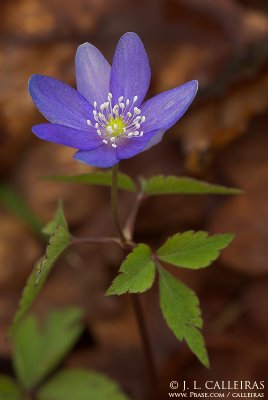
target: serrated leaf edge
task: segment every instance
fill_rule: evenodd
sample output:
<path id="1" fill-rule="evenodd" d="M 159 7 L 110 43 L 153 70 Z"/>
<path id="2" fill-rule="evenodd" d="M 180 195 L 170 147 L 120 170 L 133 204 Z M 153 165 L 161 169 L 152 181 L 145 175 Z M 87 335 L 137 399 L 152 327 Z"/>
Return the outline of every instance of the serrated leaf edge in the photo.
<path id="1" fill-rule="evenodd" d="M 225 233 L 209 234 L 208 232 L 204 231 L 198 231 L 190 230 L 183 232 L 179 232 L 173 235 L 169 236 L 167 240 L 162 244 L 156 252 L 156 257 L 160 260 L 168 263 L 177 267 L 182 268 L 191 269 L 191 268 L 186 266 L 182 265 L 175 264 L 170 261 L 167 261 L 165 257 L 169 256 L 165 254 L 159 254 L 162 248 L 166 245 L 169 240 L 173 240 L 177 237 L 181 236 L 188 233 L 193 235 L 192 237 L 195 235 L 200 234 L 204 234 L 202 238 L 207 239 L 212 238 L 218 236 L 229 236 L 229 238 L 228 243 L 225 244 L 217 249 L 213 250 L 216 254 L 217 252 L 216 257 L 211 257 L 206 265 L 201 264 L 203 265 L 199 268 L 204 268 L 209 266 L 220 256 L 220 252 L 226 248 L 232 241 L 235 237 L 235 233 Z M 198 249 L 203 247 L 200 245 L 195 248 L 198 252 Z M 185 251 L 181 252 L 184 253 L 188 253 Z M 172 253 L 174 254 L 178 254 L 179 252 L 177 253 Z M 193 268 L 194 269 L 199 269 L 197 268 Z"/>
<path id="2" fill-rule="evenodd" d="M 200 319 L 200 325 L 187 323 L 184 325 L 189 327 L 189 328 L 197 330 L 202 337 L 204 342 L 204 347 L 206 359 L 201 361 L 200 357 L 191 350 L 199 360 L 205 367 L 210 368 L 210 364 L 207 349 L 205 345 L 205 342 L 204 337 L 202 333 L 203 324 L 202 311 L 200 307 L 200 301 L 198 297 L 195 292 L 184 283 L 179 280 L 178 281 L 190 290 L 194 295 L 196 302 L 197 303 L 193 306 L 197 309 L 198 318 Z M 172 332 L 177 339 L 181 342 L 185 342 L 188 346 L 190 348 L 187 338 L 185 336 L 185 330 L 182 332 L 181 337 L 182 338 L 178 337 L 174 330 L 174 328 L 170 326 L 167 320 L 162 307 L 161 300 L 160 303 L 160 307 L 163 318 L 165 321 L 168 327 Z M 159 265 L 158 267 L 159 277 L 159 294 L 160 292 L 160 276 L 162 275 L 163 278 L 163 272 L 170 274 L 173 278 L 173 279 L 177 280 L 176 279 L 170 272 L 166 271 L 166 269 Z M 169 291 L 171 290 L 167 287 Z"/>
<path id="3" fill-rule="evenodd" d="M 134 293 L 132 294 L 139 293 L 144 293 L 149 290 L 150 290 L 153 285 L 155 281 L 156 271 L 156 267 L 155 262 L 152 257 L 152 252 L 150 248 L 147 244 L 141 243 L 139 243 L 127 256 L 122 262 L 118 271 L 119 273 L 113 280 L 111 284 L 105 293 L 105 296 L 116 295 L 121 295 L 129 293 Z M 152 281 L 151 286 L 150 286 L 144 290 L 140 291 L 132 291 L 130 292 L 128 288 L 126 292 L 118 293 L 113 290 L 112 290 L 114 285 L 118 278 L 125 274 L 126 276 L 127 274 L 128 273 L 124 271 L 124 266 L 128 261 L 129 257 L 133 256 L 132 255 L 135 250 L 140 245 L 142 245 L 147 247 L 150 251 L 150 259 L 146 265 L 147 266 L 152 263 L 154 266 L 154 276 Z M 140 272 L 143 270 L 139 271 Z"/>

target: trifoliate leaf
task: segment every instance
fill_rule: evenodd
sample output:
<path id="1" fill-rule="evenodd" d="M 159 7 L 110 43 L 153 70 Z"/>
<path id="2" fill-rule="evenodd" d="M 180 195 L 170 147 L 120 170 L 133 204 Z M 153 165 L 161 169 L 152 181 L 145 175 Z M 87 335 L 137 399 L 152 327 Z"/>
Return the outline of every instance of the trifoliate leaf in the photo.
<path id="1" fill-rule="evenodd" d="M 69 183 L 88 184 L 104 186 L 112 186 L 112 171 L 98 171 L 94 172 L 72 176 L 63 175 L 55 176 L 48 176 L 43 179 L 56 181 Z M 119 189 L 121 189 L 132 192 L 136 192 L 136 186 L 132 179 L 127 175 L 122 173 L 118 173 L 118 180 L 117 184 Z"/>
<path id="2" fill-rule="evenodd" d="M 116 277 L 109 288 L 106 293 L 108 295 L 113 295 L 115 294 L 120 295 L 128 292 L 131 293 L 141 293 L 149 289 L 153 284 L 155 277 L 155 266 L 153 261 L 152 261 L 150 248 L 144 244 L 139 244 L 127 257 L 122 264 L 119 270 L 120 274 Z"/>
<path id="3" fill-rule="evenodd" d="M 0 400 L 23 400 L 23 396 L 21 390 L 17 385 L 15 381 L 9 377 L 1 374 L 0 377 Z"/>
<path id="4" fill-rule="evenodd" d="M 51 312 L 42 324 L 39 324 L 34 315 L 29 315 L 23 319 L 14 332 L 13 339 L 13 361 L 17 376 L 24 388 L 32 388 L 45 378 L 50 372 L 54 370 L 61 361 L 70 350 L 80 335 L 83 329 L 83 324 L 81 320 L 82 316 L 82 311 L 78 308 L 71 307 L 69 309 Z"/>
<path id="5" fill-rule="evenodd" d="M 171 237 L 161 246 L 157 252 L 158 258 L 175 266 L 193 269 L 203 268 L 207 266 L 219 256 L 219 251 L 228 246 L 235 236 L 231 233 L 223 234 L 219 234 L 208 236 L 208 232 L 200 231 L 196 232 L 192 231 L 187 231 L 183 233 L 178 233 Z"/>
<path id="6" fill-rule="evenodd" d="M 55 226 L 55 229 L 51 237 L 47 246 L 45 254 L 37 263 L 28 279 L 20 300 L 19 307 L 9 332 L 11 334 L 19 322 L 42 289 L 47 278 L 54 265 L 59 257 L 68 246 L 70 243 L 71 237 L 66 224 L 62 209 L 56 213 L 56 217 L 59 223 L 56 227 L 53 220 L 50 226 Z M 59 213 L 63 213 L 60 218 Z"/>
<path id="7" fill-rule="evenodd" d="M 219 185 L 212 184 L 202 181 L 186 177 L 168 176 L 158 175 L 160 176 L 155 176 L 147 180 L 142 180 L 143 192 L 148 195 L 178 194 L 218 194 L 223 195 L 238 194 L 243 192 L 239 189 L 233 188 L 229 188 Z"/>
<path id="8" fill-rule="evenodd" d="M 60 372 L 46 383 L 39 391 L 37 395 L 37 400 L 112 400 L 128 400 L 127 396 L 121 391 L 116 382 L 113 381 L 109 378 L 102 374 L 90 371 L 79 369 L 67 369 Z"/>
<path id="9" fill-rule="evenodd" d="M 162 268 L 160 268 L 160 306 L 164 317 L 168 325 L 178 339 L 180 341 L 185 340 L 192 351 L 205 366 L 209 367 L 209 362 L 204 340 L 200 330 L 202 327 L 203 323 L 199 306 L 199 301 L 195 293 L 189 288 L 181 282 L 173 277 L 171 274 Z"/>

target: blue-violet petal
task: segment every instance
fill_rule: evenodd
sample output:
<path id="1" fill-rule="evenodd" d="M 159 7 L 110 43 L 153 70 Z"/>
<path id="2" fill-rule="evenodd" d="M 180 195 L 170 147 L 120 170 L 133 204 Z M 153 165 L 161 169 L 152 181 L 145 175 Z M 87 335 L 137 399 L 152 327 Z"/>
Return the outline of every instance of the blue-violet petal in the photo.
<path id="1" fill-rule="evenodd" d="M 103 144 L 103 145 L 94 150 L 88 151 L 81 151 L 76 152 L 73 158 L 89 165 L 101 168 L 106 168 L 111 167 L 119 162 L 119 159 L 117 158 L 115 149 L 111 146 L 109 146 L 105 144 Z"/>
<path id="2" fill-rule="evenodd" d="M 84 97 L 68 85 L 56 79 L 40 75 L 33 75 L 29 81 L 29 91 L 35 104 L 39 110 L 44 116 L 50 122 L 71 127 L 77 129 L 85 129 L 87 126 L 87 119 L 92 113 L 92 107 Z"/>
<path id="3" fill-rule="evenodd" d="M 119 41 L 115 53 L 112 66 L 110 85 L 110 90 L 113 95 L 115 104 L 120 96 L 124 96 L 125 99 L 130 99 L 131 102 L 135 95 L 138 97 L 136 104 L 138 108 L 143 100 L 148 90 L 151 76 L 151 72 L 148 57 L 145 49 L 141 40 L 137 34 L 130 32 L 123 35 Z"/>
<path id="4" fill-rule="evenodd" d="M 88 43 L 84 43 L 78 47 L 76 54 L 75 62 L 76 74 L 77 90 L 93 105 L 95 100 L 99 105 L 108 100 L 106 99 L 109 92 L 109 87 L 111 68 L 108 62 L 99 50 L 94 46 Z"/>
<path id="5" fill-rule="evenodd" d="M 150 132 L 145 133 L 142 137 L 135 137 L 127 138 L 118 143 L 118 146 L 116 150 L 117 154 L 118 159 L 125 159 L 130 158 L 138 154 L 143 151 L 147 147 L 149 142 L 157 135 L 159 131 L 155 130 Z"/>
<path id="6" fill-rule="evenodd" d="M 68 127 L 56 124 L 48 123 L 33 126 L 32 130 L 35 135 L 41 139 L 49 141 L 57 144 L 61 144 L 67 146 L 77 149 L 86 150 L 90 150 L 102 145 L 102 141 L 98 135 L 94 132 L 84 131 L 78 130 Z"/>
<path id="7" fill-rule="evenodd" d="M 178 87 L 162 93 L 148 100 L 142 105 L 141 110 L 142 115 L 145 115 L 146 119 L 142 127 L 144 132 L 159 129 L 167 130 L 177 122 L 184 114 L 192 102 L 197 92 L 198 87 L 198 83 L 196 80 L 192 80 Z"/>

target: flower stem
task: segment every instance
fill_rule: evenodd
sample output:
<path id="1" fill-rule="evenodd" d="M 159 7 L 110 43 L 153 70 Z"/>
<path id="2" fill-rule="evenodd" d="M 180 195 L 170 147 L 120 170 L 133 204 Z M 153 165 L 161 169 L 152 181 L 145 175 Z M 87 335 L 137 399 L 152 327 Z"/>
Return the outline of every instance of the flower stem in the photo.
<path id="1" fill-rule="evenodd" d="M 127 244 L 127 240 L 122 230 L 119 218 L 118 209 L 118 191 L 117 187 L 118 171 L 119 164 L 117 164 L 113 166 L 112 171 L 112 176 L 111 197 L 111 204 L 113 216 L 117 231 L 120 239 L 123 244 Z"/>
<path id="2" fill-rule="evenodd" d="M 149 337 L 147 330 L 144 316 L 140 300 L 139 294 L 130 294 L 131 299 L 139 330 L 148 371 L 148 375 L 150 382 L 150 388 L 154 393 L 154 399 L 157 400 L 159 394 L 157 389 L 158 385 L 158 380 L 150 342 Z M 126 256 L 132 249 L 129 242 L 131 245 L 134 226 L 140 202 L 142 199 L 142 195 L 138 194 L 137 202 L 132 211 L 127 222 L 125 231 L 122 230 L 119 219 L 118 210 L 117 176 L 118 174 L 118 164 L 113 167 L 112 172 L 111 202 L 114 221 L 123 247 L 124 247 Z M 126 232 L 131 237 L 126 237 L 124 232 Z"/>

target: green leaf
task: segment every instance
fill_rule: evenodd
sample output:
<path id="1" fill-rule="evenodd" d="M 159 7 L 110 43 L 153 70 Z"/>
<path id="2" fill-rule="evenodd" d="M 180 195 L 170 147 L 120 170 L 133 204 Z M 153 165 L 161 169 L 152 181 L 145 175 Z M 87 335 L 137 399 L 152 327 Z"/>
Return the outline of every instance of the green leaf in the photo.
<path id="1" fill-rule="evenodd" d="M 17 385 L 15 381 L 9 377 L 5 375 L 0 374 L 0 400 L 22 400 L 23 396 L 21 390 Z"/>
<path id="2" fill-rule="evenodd" d="M 117 384 L 106 376 L 95 372 L 78 369 L 70 369 L 68 370 L 63 370 L 55 376 L 41 388 L 37 395 L 37 400 L 127 400 L 126 395 L 122 393 Z"/>
<path id="3" fill-rule="evenodd" d="M 208 232 L 200 231 L 196 232 L 192 231 L 187 231 L 183 233 L 178 233 L 171 237 L 161 246 L 157 252 L 158 258 L 175 266 L 193 269 L 198 269 L 206 267 L 219 256 L 219 251 L 228 246 L 235 236 L 231 233 L 223 234 L 219 234 L 208 236 Z"/>
<path id="4" fill-rule="evenodd" d="M 158 175 L 160 176 L 155 176 L 147 180 L 142 180 L 143 192 L 148 195 L 178 194 L 219 194 L 223 195 L 238 194 L 242 193 L 242 191 L 238 189 L 234 188 L 229 188 L 219 185 L 212 184 L 191 178 L 185 177 L 168 176 Z"/>
<path id="5" fill-rule="evenodd" d="M 180 341 L 185 340 L 192 351 L 203 364 L 207 367 L 209 367 L 209 362 L 204 340 L 200 330 L 202 327 L 203 323 L 199 306 L 199 301 L 195 293 L 189 288 L 181 282 L 177 280 L 168 272 L 161 268 L 160 269 L 160 306 L 164 317 L 168 325 L 178 339 Z"/>
<path id="6" fill-rule="evenodd" d="M 119 270 L 120 274 L 115 278 L 110 287 L 107 291 L 105 295 L 120 295 L 128 292 L 131 293 L 140 293 L 144 292 L 150 288 L 153 284 L 155 277 L 155 266 L 153 261 L 151 257 L 151 250 L 147 245 L 143 244 L 139 244 L 127 257 L 123 262 Z"/>
<path id="7" fill-rule="evenodd" d="M 39 235 L 42 227 L 42 221 L 29 209 L 20 196 L 10 185 L 4 184 L 0 184 L 0 202 L 13 214 L 25 223 L 35 234 Z"/>
<path id="8" fill-rule="evenodd" d="M 29 315 L 23 319 L 14 332 L 13 339 L 13 360 L 15 369 L 18 377 L 22 385 L 27 389 L 32 388 L 45 378 L 49 373 L 55 369 L 60 362 L 75 344 L 83 329 L 83 324 L 81 320 L 82 314 L 81 309 L 72 307 L 68 309 L 50 312 L 43 324 L 39 325 L 35 315 Z"/>
<path id="9" fill-rule="evenodd" d="M 72 176 L 63 175 L 55 176 L 50 176 L 44 177 L 44 179 L 62 182 L 72 183 L 85 184 L 89 184 L 105 186 L 112 186 L 112 171 L 100 171 L 92 172 L 84 174 Z M 118 177 L 118 188 L 121 189 L 132 192 L 136 192 L 136 186 L 134 182 L 128 175 L 119 172 Z"/>
<path id="10" fill-rule="evenodd" d="M 54 216 L 53 220 L 49 222 L 42 228 L 42 232 L 47 235 L 51 236 L 58 226 L 63 226 L 68 232 L 68 227 L 66 219 L 64 213 L 62 203 L 60 200 L 58 207 Z"/>
<path id="11" fill-rule="evenodd" d="M 55 217 L 59 223 L 56 227 L 52 220 L 50 227 L 55 226 L 54 232 L 51 237 L 44 256 L 38 261 L 28 279 L 20 300 L 19 308 L 15 316 L 11 327 L 8 334 L 12 334 L 13 331 L 42 289 L 49 274 L 57 260 L 70 243 L 71 237 L 67 227 L 61 206 L 60 208 L 56 213 Z M 58 216 L 61 212 L 61 217 Z M 50 228 L 47 227 L 48 232 Z"/>

